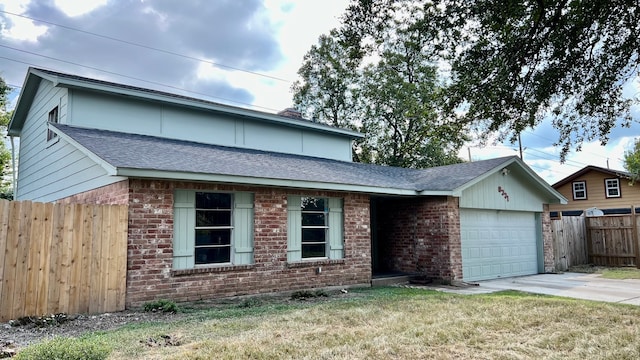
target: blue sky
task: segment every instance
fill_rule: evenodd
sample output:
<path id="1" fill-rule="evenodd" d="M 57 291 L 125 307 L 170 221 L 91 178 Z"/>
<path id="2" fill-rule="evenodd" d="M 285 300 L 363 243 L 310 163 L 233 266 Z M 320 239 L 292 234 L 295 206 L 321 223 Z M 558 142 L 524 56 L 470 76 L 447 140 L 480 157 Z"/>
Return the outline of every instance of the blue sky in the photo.
<path id="1" fill-rule="evenodd" d="M 306 51 L 317 41 L 318 36 L 339 25 L 339 18 L 348 4 L 347 0 L 300 1 L 274 0 L 179 1 L 167 0 L 93 0 L 80 2 L 75 0 L 11 0 L 0 5 L 0 74 L 7 83 L 17 88 L 14 98 L 22 84 L 28 67 L 34 66 L 96 78 L 167 91 L 267 112 L 276 112 L 292 105 L 291 87 Z M 589 164 L 623 170 L 622 158 L 640 132 L 640 127 L 636 123 L 629 129 L 615 128 L 606 147 L 596 142 L 584 143 L 581 152 L 572 151 L 564 164 L 559 163 L 558 150 L 552 146 L 559 135 L 548 123 L 522 133 L 525 162 L 549 183 L 553 183 Z M 471 152 L 472 160 L 518 154 L 518 144 L 491 144 L 481 147 L 472 142 L 459 153 L 466 160 Z M 627 86 L 627 95 L 639 97 L 640 87 L 636 82 Z M 633 113 L 636 120 L 640 119 L 640 111 L 636 108 Z"/>

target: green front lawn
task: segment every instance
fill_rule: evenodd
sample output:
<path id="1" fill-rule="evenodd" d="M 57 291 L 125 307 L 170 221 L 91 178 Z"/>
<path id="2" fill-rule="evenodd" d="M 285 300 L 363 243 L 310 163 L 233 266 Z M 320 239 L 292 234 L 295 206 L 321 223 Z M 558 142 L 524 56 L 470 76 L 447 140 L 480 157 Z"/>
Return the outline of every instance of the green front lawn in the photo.
<path id="1" fill-rule="evenodd" d="M 84 339 L 108 347 L 111 351 L 110 359 L 422 359 L 640 359 L 640 307 L 507 292 L 485 295 L 464 296 L 421 289 L 389 287 L 357 290 L 346 296 L 336 296 L 321 302 L 293 301 L 252 301 L 198 309 L 188 309 L 188 319 L 170 323 L 139 324 L 104 333 L 91 334 Z"/>

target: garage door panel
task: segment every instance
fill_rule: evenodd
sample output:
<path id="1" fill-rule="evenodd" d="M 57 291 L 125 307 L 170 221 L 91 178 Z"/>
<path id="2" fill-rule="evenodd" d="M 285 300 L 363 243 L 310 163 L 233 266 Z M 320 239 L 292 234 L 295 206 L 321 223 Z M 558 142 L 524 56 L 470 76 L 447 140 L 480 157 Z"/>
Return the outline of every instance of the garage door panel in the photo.
<path id="1" fill-rule="evenodd" d="M 537 261 L 536 231 L 535 214 L 528 212 L 519 212 L 465 209 L 461 209 L 461 227 L 462 249 L 463 275 L 464 280 L 471 281 L 532 274 L 537 273 L 538 266 Z"/>

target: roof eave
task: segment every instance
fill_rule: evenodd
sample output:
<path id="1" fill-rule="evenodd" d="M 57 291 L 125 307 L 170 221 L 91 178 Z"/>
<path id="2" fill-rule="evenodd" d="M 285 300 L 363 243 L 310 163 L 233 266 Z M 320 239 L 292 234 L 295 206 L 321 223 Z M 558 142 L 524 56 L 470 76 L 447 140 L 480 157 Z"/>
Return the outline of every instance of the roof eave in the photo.
<path id="1" fill-rule="evenodd" d="M 311 122 L 310 120 L 301 120 L 252 110 L 200 101 L 197 99 L 178 98 L 160 94 L 147 92 L 105 84 L 98 84 L 85 81 L 81 79 L 75 79 L 57 76 L 35 71 L 33 72 L 53 82 L 57 86 L 79 89 L 89 89 L 94 91 L 139 98 L 147 100 L 173 104 L 178 106 L 231 114 L 236 116 L 249 118 L 260 121 L 265 121 L 302 129 L 310 129 L 323 132 L 352 138 L 353 139 L 364 138 L 364 134 L 354 131 L 346 129 L 330 127 L 327 125 Z"/>
<path id="2" fill-rule="evenodd" d="M 415 190 L 358 185 L 356 184 L 346 184 L 298 180 L 267 178 L 233 175 L 220 174 L 198 173 L 178 171 L 172 171 L 118 167 L 115 175 L 134 178 L 141 178 L 206 182 L 214 182 L 236 184 L 293 188 L 335 191 L 339 191 L 386 195 L 413 196 L 418 195 Z"/>
<path id="3" fill-rule="evenodd" d="M 567 199 L 533 171 L 518 157 L 514 156 L 507 159 L 503 162 L 485 172 L 481 175 L 476 177 L 472 180 L 458 187 L 452 191 L 453 196 L 461 197 L 463 191 L 484 180 L 496 172 L 504 168 L 513 164 L 517 164 L 533 181 L 533 182 L 539 189 L 543 190 L 546 194 L 547 203 L 552 204 L 567 204 Z"/>
<path id="4" fill-rule="evenodd" d="M 7 132 L 9 136 L 20 136 L 30 108 L 32 104 L 41 81 L 43 77 L 39 75 L 34 75 L 34 70 L 30 67 L 23 83 L 22 89 L 18 97 L 16 109 L 15 108 L 11 119 L 7 127 Z"/>

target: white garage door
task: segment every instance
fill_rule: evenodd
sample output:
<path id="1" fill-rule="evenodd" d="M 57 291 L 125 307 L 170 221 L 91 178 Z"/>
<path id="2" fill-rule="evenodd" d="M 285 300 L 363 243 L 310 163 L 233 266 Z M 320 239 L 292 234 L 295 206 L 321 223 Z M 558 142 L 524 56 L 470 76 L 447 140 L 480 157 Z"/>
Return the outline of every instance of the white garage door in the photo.
<path id="1" fill-rule="evenodd" d="M 533 274 L 538 273 L 535 214 L 530 212 L 501 211 L 489 210 L 460 209 L 460 216 L 463 274 L 463 280 L 468 281 L 482 280 Z"/>

